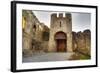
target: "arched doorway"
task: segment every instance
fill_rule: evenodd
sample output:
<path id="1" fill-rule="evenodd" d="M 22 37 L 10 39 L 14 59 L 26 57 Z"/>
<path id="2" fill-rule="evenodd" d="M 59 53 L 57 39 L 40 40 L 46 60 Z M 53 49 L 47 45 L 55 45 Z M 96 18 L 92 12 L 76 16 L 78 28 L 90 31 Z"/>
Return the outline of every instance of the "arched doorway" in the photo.
<path id="1" fill-rule="evenodd" d="M 66 52 L 67 51 L 66 48 L 67 47 L 66 44 L 67 43 L 66 40 L 67 40 L 66 35 L 64 32 L 57 32 L 55 35 L 56 46 L 57 52 Z"/>

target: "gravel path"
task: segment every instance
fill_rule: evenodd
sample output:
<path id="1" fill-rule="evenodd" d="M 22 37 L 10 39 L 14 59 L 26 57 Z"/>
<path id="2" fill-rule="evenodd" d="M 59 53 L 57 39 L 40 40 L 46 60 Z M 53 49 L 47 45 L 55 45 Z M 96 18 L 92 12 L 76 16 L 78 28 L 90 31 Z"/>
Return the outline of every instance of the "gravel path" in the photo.
<path id="1" fill-rule="evenodd" d="M 37 54 L 30 56 L 32 57 L 23 57 L 23 61 L 24 63 L 27 62 L 25 63 L 30 62 L 41 62 L 54 61 L 61 61 L 68 60 L 73 53 L 39 53 L 41 54 Z"/>

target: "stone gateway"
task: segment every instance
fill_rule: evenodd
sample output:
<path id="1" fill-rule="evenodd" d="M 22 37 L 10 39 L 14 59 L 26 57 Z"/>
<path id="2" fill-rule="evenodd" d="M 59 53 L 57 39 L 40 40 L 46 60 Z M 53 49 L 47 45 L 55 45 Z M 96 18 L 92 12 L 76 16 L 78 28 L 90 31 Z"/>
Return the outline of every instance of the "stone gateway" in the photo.
<path id="1" fill-rule="evenodd" d="M 65 18 L 62 13 L 59 13 L 59 15 L 57 18 L 57 14 L 52 14 L 51 17 L 50 30 L 49 43 L 48 42 L 49 46 L 48 51 L 51 52 L 72 52 L 72 17 L 70 13 L 66 13 L 65 16 Z"/>

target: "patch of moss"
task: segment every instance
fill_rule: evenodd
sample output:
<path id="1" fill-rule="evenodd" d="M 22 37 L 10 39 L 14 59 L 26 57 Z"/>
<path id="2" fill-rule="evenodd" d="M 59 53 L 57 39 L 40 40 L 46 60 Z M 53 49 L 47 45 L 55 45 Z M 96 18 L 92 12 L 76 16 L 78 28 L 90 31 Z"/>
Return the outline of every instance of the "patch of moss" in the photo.
<path id="1" fill-rule="evenodd" d="M 90 56 L 82 55 L 80 55 L 80 60 L 84 60 L 92 58 Z"/>
<path id="2" fill-rule="evenodd" d="M 69 60 L 87 60 L 92 58 L 89 56 L 78 53 L 74 53 L 76 54 L 73 54 Z"/>

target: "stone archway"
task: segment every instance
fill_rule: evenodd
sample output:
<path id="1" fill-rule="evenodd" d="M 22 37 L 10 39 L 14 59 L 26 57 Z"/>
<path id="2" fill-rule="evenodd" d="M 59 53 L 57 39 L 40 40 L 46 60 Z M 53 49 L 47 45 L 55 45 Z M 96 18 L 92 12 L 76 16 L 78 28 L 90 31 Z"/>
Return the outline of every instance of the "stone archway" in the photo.
<path id="1" fill-rule="evenodd" d="M 67 50 L 66 51 L 67 44 L 66 40 L 67 42 L 66 34 L 64 32 L 57 32 L 55 35 L 56 46 L 57 52 L 66 52 Z"/>

